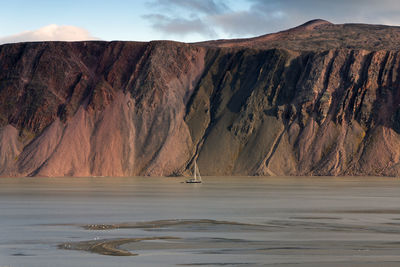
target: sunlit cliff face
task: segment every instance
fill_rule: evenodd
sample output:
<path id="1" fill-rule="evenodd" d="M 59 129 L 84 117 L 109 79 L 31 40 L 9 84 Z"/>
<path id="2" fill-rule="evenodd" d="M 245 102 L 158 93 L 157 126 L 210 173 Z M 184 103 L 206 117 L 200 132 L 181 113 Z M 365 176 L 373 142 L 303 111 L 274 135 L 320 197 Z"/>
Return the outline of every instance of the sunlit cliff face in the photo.
<path id="1" fill-rule="evenodd" d="M 196 159 L 203 175 L 398 175 L 400 158 L 399 96 L 400 44 L 400 30 L 395 27 L 363 25 L 335 25 L 318 19 L 288 31 L 249 39 L 218 41 L 190 44 L 163 41 L 146 43 L 132 42 L 52 42 L 24 43 L 0 46 L 0 174 L 4 176 L 34 175 L 41 176 L 116 176 L 149 175 L 154 176 L 181 175 L 189 172 Z"/>

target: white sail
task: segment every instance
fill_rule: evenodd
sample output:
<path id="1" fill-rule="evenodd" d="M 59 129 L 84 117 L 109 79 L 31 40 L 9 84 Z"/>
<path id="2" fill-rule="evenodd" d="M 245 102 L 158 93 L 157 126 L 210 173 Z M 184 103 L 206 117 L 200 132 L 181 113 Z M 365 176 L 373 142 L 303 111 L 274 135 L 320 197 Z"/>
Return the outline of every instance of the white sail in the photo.
<path id="1" fill-rule="evenodd" d="M 195 162 L 194 177 L 195 180 L 197 181 L 201 181 L 201 176 L 199 170 L 197 166 L 197 163 Z"/>
<path id="2" fill-rule="evenodd" d="M 194 174 L 194 179 L 197 180 L 197 165 L 195 161 Z"/>
<path id="3" fill-rule="evenodd" d="M 198 168 L 197 165 L 196 161 L 195 161 L 193 173 L 193 178 L 192 178 L 188 180 L 186 180 L 186 183 L 201 183 L 202 181 L 200 173 Z"/>

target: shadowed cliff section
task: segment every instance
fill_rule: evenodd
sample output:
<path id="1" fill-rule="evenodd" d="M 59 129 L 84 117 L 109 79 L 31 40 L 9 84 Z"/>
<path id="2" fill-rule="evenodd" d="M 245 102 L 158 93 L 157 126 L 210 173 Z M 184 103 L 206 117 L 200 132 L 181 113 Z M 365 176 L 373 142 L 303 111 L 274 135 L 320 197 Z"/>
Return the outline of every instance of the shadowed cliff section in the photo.
<path id="1" fill-rule="evenodd" d="M 247 39 L 214 41 L 192 44 L 163 41 L 145 43 L 133 42 L 48 42 L 12 44 L 0 46 L 0 176 L 88 176 L 177 175 L 188 174 L 196 159 L 202 175 L 400 175 L 400 79 L 400 29 L 396 27 L 352 24 L 337 25 L 321 20 L 316 20 L 284 32 Z"/>
<path id="2" fill-rule="evenodd" d="M 257 50 L 246 49 L 234 52 L 215 50 L 216 55 L 211 56 L 214 63 L 202 78 L 191 102 L 185 119 L 193 132 L 194 143 L 199 143 L 198 152 L 198 161 L 203 173 L 211 175 L 311 175 L 397 175 L 399 158 L 399 135 L 397 131 L 399 92 L 399 52 L 338 49 L 320 52 L 295 53 L 285 50 Z"/>

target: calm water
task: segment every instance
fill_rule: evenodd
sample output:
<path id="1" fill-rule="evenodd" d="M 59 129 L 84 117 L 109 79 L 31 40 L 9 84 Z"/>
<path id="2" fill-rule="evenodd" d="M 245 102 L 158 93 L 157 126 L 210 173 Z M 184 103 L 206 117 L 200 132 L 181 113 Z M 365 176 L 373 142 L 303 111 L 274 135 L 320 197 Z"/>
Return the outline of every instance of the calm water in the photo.
<path id="1" fill-rule="evenodd" d="M 181 178 L 38 178 L 0 179 L 0 267 L 129 266 L 330 266 L 400 266 L 400 180 L 393 178 L 246 178 L 220 178 L 210 177 L 204 179 L 205 183 L 200 185 L 183 184 Z M 140 255 L 124 257 L 106 256 L 84 251 L 58 249 L 60 243 L 122 238 L 142 238 L 170 236 L 180 239 L 147 241 L 124 245 L 123 249 L 131 251 Z M 163 226 L 155 228 L 125 228 L 100 231 L 83 229 L 84 224 L 131 224 L 157 220 L 210 220 L 233 222 L 227 223 L 200 225 L 195 223 L 185 225 Z"/>

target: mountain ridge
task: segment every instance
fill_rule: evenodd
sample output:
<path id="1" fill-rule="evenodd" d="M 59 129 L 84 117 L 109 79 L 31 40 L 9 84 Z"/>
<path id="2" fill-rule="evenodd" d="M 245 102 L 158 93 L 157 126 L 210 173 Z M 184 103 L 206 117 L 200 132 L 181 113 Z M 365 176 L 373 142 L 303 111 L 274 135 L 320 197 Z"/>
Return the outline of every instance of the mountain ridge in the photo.
<path id="1" fill-rule="evenodd" d="M 350 23 L 346 24 L 334 24 L 328 21 L 320 19 L 312 20 L 293 28 L 274 33 L 267 34 L 251 38 L 218 40 L 207 41 L 198 43 L 197 44 L 213 47 L 247 47 L 261 49 L 281 48 L 296 51 L 306 51 L 325 50 L 345 48 L 352 49 L 364 49 L 373 51 L 382 50 L 398 50 L 400 47 L 400 26 L 375 25 Z"/>
<path id="2" fill-rule="evenodd" d="M 0 176 L 155 176 L 188 175 L 196 159 L 203 175 L 382 175 L 395 176 L 400 174 L 400 90 L 400 58 L 396 36 L 400 31 L 398 27 L 352 24 L 336 25 L 319 19 L 273 35 L 226 43 L 215 41 L 192 44 L 169 41 L 135 42 L 108 42 L 98 41 L 76 42 L 39 42 L 0 45 Z M 366 43 L 360 41 L 354 31 L 371 34 L 381 33 Z M 329 45 L 333 35 L 345 39 Z M 350 45 L 340 46 L 351 37 L 355 40 Z M 385 50 L 380 50 L 390 38 L 392 44 Z M 380 38 L 380 43 L 375 47 L 370 46 Z M 316 42 L 322 36 L 330 38 Z"/>

